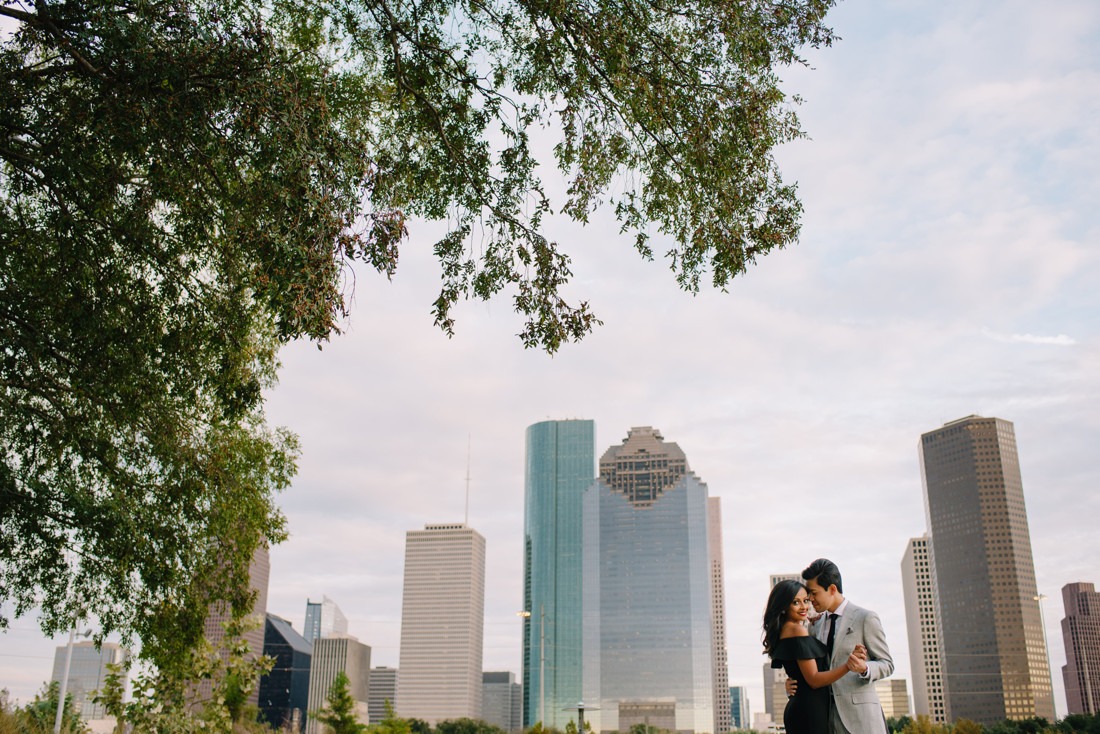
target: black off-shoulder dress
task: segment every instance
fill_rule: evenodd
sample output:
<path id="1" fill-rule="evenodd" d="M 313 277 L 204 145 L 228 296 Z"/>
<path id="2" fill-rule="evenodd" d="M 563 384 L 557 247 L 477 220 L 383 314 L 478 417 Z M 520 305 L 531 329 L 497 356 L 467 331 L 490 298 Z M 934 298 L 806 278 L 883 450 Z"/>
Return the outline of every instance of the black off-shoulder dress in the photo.
<path id="1" fill-rule="evenodd" d="M 798 665 L 799 659 L 815 659 L 819 671 L 828 670 L 827 650 L 824 644 L 814 637 L 792 637 L 778 640 L 772 652 L 772 668 L 783 668 L 788 676 L 798 682 L 795 696 L 789 699 L 783 715 L 784 725 L 788 734 L 828 734 L 828 723 L 830 700 L 829 687 L 814 689 L 806 681 Z"/>

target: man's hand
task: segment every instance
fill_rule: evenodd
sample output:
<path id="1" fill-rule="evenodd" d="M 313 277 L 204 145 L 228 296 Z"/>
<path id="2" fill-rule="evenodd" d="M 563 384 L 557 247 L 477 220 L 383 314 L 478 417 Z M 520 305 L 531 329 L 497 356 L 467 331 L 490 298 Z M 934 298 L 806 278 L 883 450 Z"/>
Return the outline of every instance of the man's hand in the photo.
<path id="1" fill-rule="evenodd" d="M 858 674 L 864 673 L 867 669 L 867 651 L 865 645 L 859 644 L 855 648 L 847 660 L 847 666 L 849 670 Z"/>
<path id="2" fill-rule="evenodd" d="M 785 683 L 785 688 L 788 698 L 794 696 L 796 692 L 797 688 L 797 681 L 792 678 L 788 678 Z"/>

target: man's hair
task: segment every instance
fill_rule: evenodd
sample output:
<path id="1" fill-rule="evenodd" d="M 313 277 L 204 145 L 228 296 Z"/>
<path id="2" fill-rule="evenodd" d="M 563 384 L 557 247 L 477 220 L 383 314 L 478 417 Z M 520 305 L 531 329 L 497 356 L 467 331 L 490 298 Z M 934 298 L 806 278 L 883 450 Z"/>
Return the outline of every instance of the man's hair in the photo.
<path id="1" fill-rule="evenodd" d="M 805 581 L 816 580 L 817 584 L 823 588 L 828 589 L 830 585 L 835 585 L 838 592 L 843 593 L 841 573 L 835 563 L 825 558 L 819 558 L 811 563 L 807 568 L 803 570 L 801 576 Z"/>

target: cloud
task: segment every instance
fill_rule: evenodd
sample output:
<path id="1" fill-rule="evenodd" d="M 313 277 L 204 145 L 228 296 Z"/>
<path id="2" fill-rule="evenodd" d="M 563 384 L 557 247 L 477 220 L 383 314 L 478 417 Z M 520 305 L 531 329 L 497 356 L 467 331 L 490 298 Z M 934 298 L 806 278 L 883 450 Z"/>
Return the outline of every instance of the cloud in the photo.
<path id="1" fill-rule="evenodd" d="M 1028 334 L 1002 334 L 991 331 L 987 328 L 982 328 L 982 335 L 995 341 L 1006 343 L 1019 343 L 1036 345 L 1073 346 L 1079 342 L 1066 334 L 1059 334 L 1055 336 L 1047 336 Z"/>

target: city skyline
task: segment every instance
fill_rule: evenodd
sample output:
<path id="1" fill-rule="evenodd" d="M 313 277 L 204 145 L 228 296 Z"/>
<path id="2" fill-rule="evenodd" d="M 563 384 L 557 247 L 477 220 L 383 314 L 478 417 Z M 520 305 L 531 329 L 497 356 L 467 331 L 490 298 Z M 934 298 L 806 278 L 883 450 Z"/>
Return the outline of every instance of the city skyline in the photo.
<path id="1" fill-rule="evenodd" d="M 576 278 L 568 294 L 590 302 L 604 324 L 580 345 L 565 345 L 554 358 L 522 349 L 508 298 L 458 307 L 453 340 L 432 327 L 430 309 L 439 287 L 427 226 L 414 221 L 393 283 L 358 270 L 346 332 L 323 346 L 292 344 L 283 351 L 279 386 L 269 392 L 269 418 L 301 435 L 300 472 L 277 501 L 287 515 L 290 539 L 273 548 L 269 610 L 300 625 L 303 602 L 326 594 L 340 602 L 352 633 L 375 648 L 375 664 L 398 666 L 403 532 L 426 522 L 465 519 L 467 458 L 470 466 L 469 520 L 488 539 L 485 669 L 519 671 L 522 592 L 523 429 L 542 418 L 594 417 L 601 447 L 620 439 L 622 427 L 650 424 L 689 447 L 693 465 L 722 499 L 730 686 L 746 686 L 755 711 L 762 706 L 759 620 L 770 571 L 800 569 L 817 556 L 833 558 L 843 570 L 848 597 L 881 614 L 900 677 L 909 677 L 899 558 L 906 541 L 925 530 L 915 438 L 932 426 L 973 413 L 1002 416 L 1016 424 L 1039 591 L 1046 595 L 1045 620 L 1059 715 L 1064 715 L 1061 587 L 1095 580 L 1100 544 L 1091 521 L 1100 511 L 1095 447 L 1100 440 L 1100 266 L 1092 204 L 1100 197 L 1096 176 L 1100 8 L 1087 2 L 911 5 L 849 0 L 834 7 L 828 19 L 842 39 L 829 49 L 807 52 L 813 70 L 784 70 L 784 88 L 805 98 L 799 110 L 810 137 L 779 151 L 785 180 L 798 183 L 805 210 L 801 243 L 761 259 L 723 295 L 705 285 L 697 297 L 680 293 L 661 258 L 666 242 L 654 231 L 655 263 L 642 263 L 612 223 L 595 216 L 587 229 L 558 227 L 550 234 L 570 246 Z M 57 640 L 43 640 L 31 615 L 0 635 L 0 684 L 26 702 L 48 677 Z"/>

